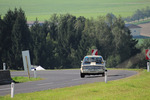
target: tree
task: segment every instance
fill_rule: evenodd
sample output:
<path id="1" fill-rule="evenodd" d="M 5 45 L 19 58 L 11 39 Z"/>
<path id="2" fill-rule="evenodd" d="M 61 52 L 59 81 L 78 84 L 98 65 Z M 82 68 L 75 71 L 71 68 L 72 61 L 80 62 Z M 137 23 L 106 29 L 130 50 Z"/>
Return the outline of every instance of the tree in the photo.
<path id="1" fill-rule="evenodd" d="M 109 12 L 106 16 L 106 23 L 109 24 L 107 25 L 111 27 L 113 25 L 116 18 L 116 16 L 114 14 L 110 13 Z"/>
<path id="2" fill-rule="evenodd" d="M 115 48 L 113 53 L 116 54 L 120 55 L 121 59 L 121 61 L 123 61 L 127 59 L 137 53 L 138 52 L 134 53 L 132 52 L 137 50 L 135 47 L 135 46 L 137 43 L 137 41 L 132 39 L 131 33 L 130 32 L 128 28 L 124 26 L 126 25 L 125 24 L 121 17 L 120 17 L 115 21 L 115 25 L 114 23 L 112 30 L 112 33 L 114 37 L 114 39 L 112 43 L 113 43 Z"/>
<path id="3" fill-rule="evenodd" d="M 78 60 L 79 58 L 78 65 L 80 65 L 80 60 L 82 60 L 85 55 L 89 54 L 89 50 L 91 50 L 92 46 L 95 46 L 96 48 L 95 40 L 97 39 L 94 39 L 94 33 L 95 35 L 94 30 L 94 20 L 93 19 L 89 20 L 91 19 L 87 19 L 84 21 L 85 25 L 84 23 L 84 28 L 82 32 L 80 41 L 78 45 L 77 56 Z"/>
<path id="4" fill-rule="evenodd" d="M 25 12 L 21 9 L 13 11 L 9 10 L 7 14 L 6 14 L 2 20 L 0 16 L 0 58 L 1 56 L 0 62 L 6 62 L 8 66 L 11 66 L 11 69 L 22 69 L 22 62 L 21 51 L 29 49 L 30 53 L 31 61 L 33 65 L 40 65 L 44 67 L 49 69 L 62 68 L 75 68 L 80 66 L 80 60 L 82 60 L 84 56 L 91 53 L 91 49 L 99 49 L 99 54 L 103 56 L 107 60 L 108 66 L 106 67 L 114 67 L 118 64 L 137 54 L 139 52 L 135 45 L 137 44 L 137 41 L 133 39 L 129 30 L 125 25 L 125 24 L 121 17 L 117 18 L 113 14 L 109 14 L 105 17 L 101 16 L 96 19 L 90 18 L 92 19 L 87 19 L 81 16 L 77 17 L 70 14 L 60 15 L 55 14 L 51 17 L 49 21 L 45 21 L 41 26 L 36 18 L 36 20 L 29 30 L 26 23 Z"/>
<path id="5" fill-rule="evenodd" d="M 1 15 L 0 18 L 0 58 L 2 58 L 2 51 L 3 47 L 2 46 L 3 44 L 2 37 L 4 30 L 4 23 L 2 19 L 1 20 Z M 0 63 L 2 64 L 2 59 L 0 59 Z M 1 64 L 0 69 L 2 69 L 2 65 Z"/>
<path id="6" fill-rule="evenodd" d="M 148 5 L 145 10 L 145 15 L 147 18 L 150 17 L 150 7 Z"/>
<path id="7" fill-rule="evenodd" d="M 78 55 L 79 60 L 83 59 L 84 56 L 87 55 L 89 50 L 92 46 L 91 41 L 91 37 L 87 34 L 89 33 L 82 33 L 82 35 L 79 46 L 78 47 L 78 52 L 77 57 Z"/>
<path id="8" fill-rule="evenodd" d="M 146 18 L 150 17 L 150 9 L 148 5 L 144 10 L 144 8 L 140 9 L 137 9 L 133 15 L 132 16 L 128 16 L 128 17 L 123 19 L 128 22 L 130 21 L 133 21 L 138 20 L 139 22 L 140 19 L 144 19 L 146 16 Z"/>
<path id="9" fill-rule="evenodd" d="M 50 19 L 49 24 L 48 28 L 49 26 L 49 31 L 51 39 L 53 39 L 55 42 L 58 38 L 58 29 L 59 19 L 57 14 L 53 14 Z"/>
<path id="10" fill-rule="evenodd" d="M 9 10 L 3 18 L 3 32 L 1 36 L 2 46 L 2 50 L 1 54 L 2 54 L 1 56 L 2 62 L 8 63 L 7 64 L 9 68 L 11 65 L 11 61 L 12 63 L 11 59 L 12 61 L 11 56 L 12 52 L 11 51 L 12 44 L 11 37 L 12 33 L 12 29 L 16 19 L 17 13 L 17 9 L 14 10 L 16 11 L 13 11 Z"/>
<path id="11" fill-rule="evenodd" d="M 21 51 L 25 50 L 29 50 L 30 49 L 29 45 L 30 47 L 30 34 L 27 24 L 26 20 L 25 15 L 22 9 L 19 9 L 19 11 L 17 11 L 17 17 L 13 26 L 11 37 L 12 43 L 13 44 L 11 49 L 12 55 L 12 62 L 11 62 L 14 69 L 18 69 L 18 68 L 22 69 L 21 65 L 22 67 L 23 63 L 22 65 L 22 55 Z"/>
<path id="12" fill-rule="evenodd" d="M 131 66 L 131 68 L 146 68 L 147 64 L 147 61 L 145 57 L 145 50 L 148 49 L 149 49 L 150 45 L 150 39 L 144 39 L 141 45 L 137 47 L 139 48 L 137 49 L 140 49 L 140 52 L 137 54 L 135 59 L 137 60 L 131 61 L 135 63 Z M 137 62 L 135 62 L 135 61 L 136 61 Z"/>
<path id="13" fill-rule="evenodd" d="M 14 11 L 9 10 L 5 16 L 4 17 L 2 22 L 1 20 L 1 22 L 3 26 L 0 28 L 2 28 L 1 41 L 2 41 L 1 48 L 1 61 L 7 63 L 8 67 L 11 67 L 11 69 L 18 69 L 22 68 L 22 63 L 21 50 L 28 49 L 29 49 L 29 37 L 30 39 L 29 33 L 30 35 L 29 30 L 26 21 L 25 15 L 22 9 L 20 7 L 19 11 L 16 7 Z"/>
<path id="14" fill-rule="evenodd" d="M 31 27 L 32 44 L 32 61 L 34 65 L 40 65 L 44 67 L 45 68 L 53 69 L 54 67 L 52 66 L 56 63 L 51 63 L 54 62 L 55 58 L 54 60 L 53 51 L 54 47 L 53 40 L 50 35 L 49 30 L 50 26 L 49 28 L 49 22 L 45 21 L 42 26 L 39 23 L 37 19 L 36 20 L 32 26 Z"/>
<path id="15" fill-rule="evenodd" d="M 31 30 L 32 44 L 32 55 L 33 53 L 32 57 L 33 55 L 32 62 L 34 65 L 39 65 L 41 52 L 40 53 L 42 46 L 42 38 L 43 40 L 42 33 L 42 28 L 38 22 L 37 18 L 36 20 L 32 26 L 31 25 Z"/>
<path id="16" fill-rule="evenodd" d="M 72 39 L 71 39 L 74 34 L 75 30 L 74 31 L 74 26 L 76 19 L 76 17 L 69 14 L 63 15 L 65 16 L 61 15 L 60 18 L 58 28 L 58 46 L 57 44 L 58 49 L 57 49 L 59 53 L 60 59 L 60 66 L 61 64 L 63 68 L 68 67 L 69 67 L 70 63 L 72 62 L 70 57 L 71 51 L 70 47 L 71 49 L 73 45 L 74 40 L 73 42 Z M 63 59 L 66 58 L 65 60 Z"/>
<path id="17" fill-rule="evenodd" d="M 108 21 L 106 17 L 107 22 L 105 22 L 105 18 L 103 17 L 99 17 L 95 23 L 96 23 L 96 27 L 95 25 L 96 29 L 96 40 L 97 38 L 96 45 L 98 49 L 99 49 L 101 54 L 104 58 L 105 59 L 110 55 L 111 55 L 112 52 L 109 51 L 111 51 L 113 47 L 112 43 L 113 39 L 113 36 L 111 32 L 111 28 L 114 23 L 114 19 L 109 20 Z M 114 16 L 113 18 L 115 18 Z"/>

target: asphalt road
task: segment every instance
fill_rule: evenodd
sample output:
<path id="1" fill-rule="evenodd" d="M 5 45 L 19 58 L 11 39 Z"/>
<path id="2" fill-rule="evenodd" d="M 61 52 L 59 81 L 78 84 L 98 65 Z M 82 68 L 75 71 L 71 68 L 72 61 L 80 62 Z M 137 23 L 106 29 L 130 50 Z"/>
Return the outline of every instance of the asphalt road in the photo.
<path id="1" fill-rule="evenodd" d="M 104 82 L 104 77 L 100 76 L 102 75 L 96 76 L 85 76 L 85 78 L 80 78 L 80 71 L 78 70 L 55 70 L 51 71 L 37 71 L 37 76 L 45 79 L 43 80 L 31 82 L 21 83 L 16 83 L 15 86 L 15 94 L 20 93 L 26 93 L 38 91 L 51 89 L 67 87 L 78 85 L 90 83 L 97 82 Z M 120 70 L 108 70 L 108 81 L 115 80 L 131 76 L 135 74 L 137 74 L 138 73 L 134 71 Z M 11 90 L 10 89 L 11 85 L 9 84 L 7 85 L 0 85 L 0 96 L 1 96 L 5 95 L 10 94 Z M 27 76 L 27 73 L 23 71 L 18 71 L 16 72 L 11 72 L 11 77 L 18 76 Z M 33 72 L 31 72 L 31 77 L 33 77 Z"/>

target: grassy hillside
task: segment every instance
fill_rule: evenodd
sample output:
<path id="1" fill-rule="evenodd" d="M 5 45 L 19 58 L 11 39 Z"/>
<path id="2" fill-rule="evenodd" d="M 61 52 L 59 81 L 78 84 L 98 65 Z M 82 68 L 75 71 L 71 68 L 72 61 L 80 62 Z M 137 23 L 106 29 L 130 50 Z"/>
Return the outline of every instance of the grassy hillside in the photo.
<path id="1" fill-rule="evenodd" d="M 42 91 L 38 92 L 30 93 L 16 94 L 13 100 L 45 100 L 49 99 L 54 100 L 149 100 L 150 88 L 150 84 L 149 86 L 150 80 L 150 71 L 149 73 L 143 70 L 144 71 L 140 71 L 137 75 L 127 78 L 119 80 L 111 81 L 110 80 L 107 84 L 103 82 L 94 83 L 90 84 L 76 86 L 65 88 L 49 90 Z M 8 96 L 0 96 L 0 99 L 3 100 L 8 100 L 10 99 L 10 95 L 6 95 Z"/>
<path id="2" fill-rule="evenodd" d="M 20 8 L 20 7 L 24 10 L 29 21 L 31 20 L 35 20 L 36 16 L 39 20 L 43 21 L 41 20 L 49 19 L 50 15 L 55 13 L 62 14 L 66 13 L 70 13 L 77 16 L 94 17 L 94 18 L 98 16 L 99 15 L 104 15 L 108 13 L 113 13 L 116 15 L 120 15 L 124 17 L 130 15 L 137 9 L 145 8 L 145 7 L 150 5 L 150 0 L 0 0 L 0 13 L 3 17 L 5 15 L 8 10 L 9 9 L 13 10 L 15 7 Z"/>

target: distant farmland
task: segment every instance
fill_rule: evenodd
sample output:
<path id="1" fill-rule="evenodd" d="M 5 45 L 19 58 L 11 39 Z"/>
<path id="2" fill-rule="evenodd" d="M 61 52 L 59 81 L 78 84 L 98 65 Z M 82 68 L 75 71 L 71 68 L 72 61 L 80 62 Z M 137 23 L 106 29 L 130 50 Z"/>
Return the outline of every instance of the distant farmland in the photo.
<path id="1" fill-rule="evenodd" d="M 64 14 L 69 13 L 78 16 L 84 16 L 88 18 L 93 17 L 95 18 L 100 15 L 105 15 L 108 13 L 112 13 L 118 16 L 118 15 L 122 15 L 120 16 L 125 17 L 131 15 L 135 10 L 145 8 L 145 7 L 150 5 L 150 0 L 0 0 L 0 15 L 3 16 L 4 16 L 9 9 L 14 10 L 15 6 L 16 8 L 20 8 L 20 7 L 25 11 L 27 18 L 28 21 L 32 21 L 36 19 L 36 17 L 41 21 L 46 20 L 44 19 L 48 20 L 52 14 L 56 13 L 59 14 Z"/>

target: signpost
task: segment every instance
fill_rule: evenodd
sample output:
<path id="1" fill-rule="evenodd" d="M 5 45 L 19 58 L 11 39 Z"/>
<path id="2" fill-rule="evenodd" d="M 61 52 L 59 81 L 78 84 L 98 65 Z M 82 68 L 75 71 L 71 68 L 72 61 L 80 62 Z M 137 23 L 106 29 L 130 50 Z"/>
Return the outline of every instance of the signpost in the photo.
<path id="1" fill-rule="evenodd" d="M 98 50 L 96 49 L 92 49 L 92 55 L 98 55 Z"/>
<path id="2" fill-rule="evenodd" d="M 29 50 L 25 50 L 27 51 L 22 51 L 22 55 L 24 67 L 24 70 L 28 72 L 28 77 L 30 78 L 31 64 L 30 59 Z"/>
<path id="3" fill-rule="evenodd" d="M 6 63 L 3 63 L 3 70 L 6 70 Z"/>
<path id="4" fill-rule="evenodd" d="M 15 97 L 14 96 L 14 91 L 15 85 L 14 87 L 14 82 L 12 82 L 11 85 L 11 98 Z"/>
<path id="5" fill-rule="evenodd" d="M 149 72 L 149 64 L 150 62 L 147 62 L 147 72 Z"/>
<path id="6" fill-rule="evenodd" d="M 37 78 L 36 69 L 34 69 L 34 78 Z"/>
<path id="7" fill-rule="evenodd" d="M 105 70 L 105 83 L 107 83 L 107 70 Z"/>
<path id="8" fill-rule="evenodd" d="M 150 49 L 146 49 L 145 51 L 146 55 L 146 60 L 149 60 L 147 63 L 147 72 L 149 72 L 150 61 Z"/>

